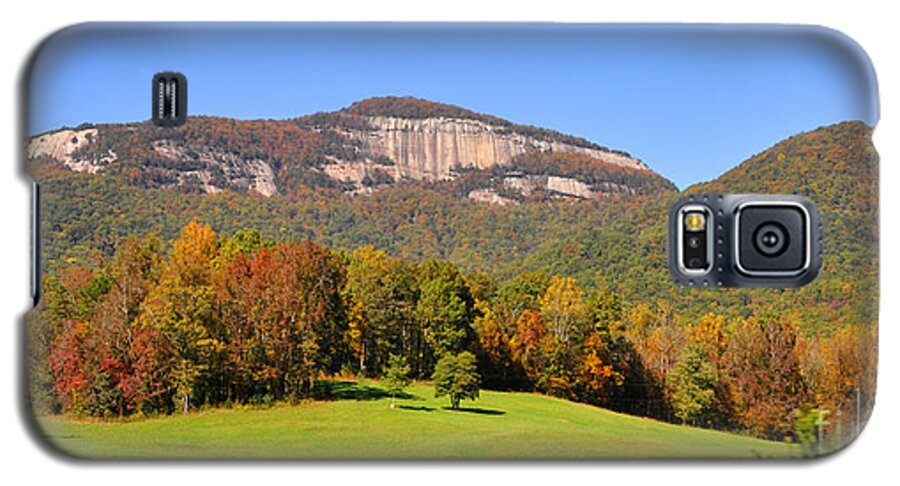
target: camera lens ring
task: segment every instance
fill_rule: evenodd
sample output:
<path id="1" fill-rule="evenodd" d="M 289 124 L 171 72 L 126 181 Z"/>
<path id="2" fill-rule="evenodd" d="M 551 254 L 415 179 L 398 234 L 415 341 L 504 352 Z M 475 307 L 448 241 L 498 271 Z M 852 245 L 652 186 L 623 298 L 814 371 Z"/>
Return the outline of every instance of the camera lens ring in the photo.
<path id="1" fill-rule="evenodd" d="M 700 236 L 694 236 L 688 237 L 687 243 L 690 248 L 695 249 L 699 248 L 702 244 L 702 240 Z"/>
<path id="2" fill-rule="evenodd" d="M 761 254 L 768 257 L 776 257 L 785 252 L 789 245 L 788 231 L 779 223 L 773 222 L 768 222 L 760 225 L 755 231 L 753 238 L 753 243 L 756 250 Z"/>

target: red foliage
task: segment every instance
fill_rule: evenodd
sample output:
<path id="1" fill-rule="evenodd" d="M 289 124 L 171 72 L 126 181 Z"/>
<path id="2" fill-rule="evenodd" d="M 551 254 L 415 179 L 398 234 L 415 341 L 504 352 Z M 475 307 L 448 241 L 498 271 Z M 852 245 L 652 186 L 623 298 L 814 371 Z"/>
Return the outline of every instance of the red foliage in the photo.
<path id="1" fill-rule="evenodd" d="M 51 369 L 55 378 L 56 394 L 64 410 L 76 408 L 86 392 L 85 388 L 86 380 L 84 363 L 85 349 L 85 340 L 89 331 L 89 325 L 83 322 L 75 321 L 65 321 L 51 347 L 51 352 L 49 357 Z"/>

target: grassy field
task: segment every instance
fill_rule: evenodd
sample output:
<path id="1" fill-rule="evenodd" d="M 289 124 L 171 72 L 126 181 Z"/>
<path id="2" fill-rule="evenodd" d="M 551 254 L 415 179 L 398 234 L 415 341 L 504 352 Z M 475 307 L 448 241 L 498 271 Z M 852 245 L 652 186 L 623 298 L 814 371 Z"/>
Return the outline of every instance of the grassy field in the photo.
<path id="1" fill-rule="evenodd" d="M 390 400 L 376 384 L 336 383 L 334 391 L 336 400 L 261 409 L 216 409 L 180 416 L 125 422 L 78 421 L 60 417 L 39 417 L 38 423 L 52 445 L 73 456 L 99 458 L 449 458 L 470 459 L 495 458 L 622 458 L 657 457 L 738 458 L 799 456 L 797 446 L 643 419 L 540 395 L 484 391 L 477 402 L 463 402 L 469 409 L 448 411 L 446 399 L 434 399 L 431 386 L 423 384 L 411 386 L 409 396 L 397 400 L 398 408 L 389 409 Z"/>

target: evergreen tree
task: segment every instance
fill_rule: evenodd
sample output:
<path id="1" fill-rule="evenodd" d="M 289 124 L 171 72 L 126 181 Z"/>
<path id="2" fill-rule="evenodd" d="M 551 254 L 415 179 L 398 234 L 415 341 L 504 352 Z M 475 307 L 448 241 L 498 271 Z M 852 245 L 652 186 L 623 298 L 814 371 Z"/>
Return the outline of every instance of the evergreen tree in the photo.
<path id="1" fill-rule="evenodd" d="M 667 385 L 670 391 L 672 404 L 676 416 L 684 423 L 700 424 L 709 422 L 715 406 L 716 389 L 718 385 L 718 376 L 716 368 L 710 361 L 707 350 L 701 345 L 689 343 L 683 349 L 677 363 L 667 376 Z"/>
<path id="2" fill-rule="evenodd" d="M 391 395 L 391 403 L 390 408 L 395 408 L 395 400 L 396 396 L 402 394 L 411 382 L 409 375 L 410 369 L 406 359 L 402 355 L 390 354 L 387 367 L 385 371 L 383 379 L 388 390 Z"/>

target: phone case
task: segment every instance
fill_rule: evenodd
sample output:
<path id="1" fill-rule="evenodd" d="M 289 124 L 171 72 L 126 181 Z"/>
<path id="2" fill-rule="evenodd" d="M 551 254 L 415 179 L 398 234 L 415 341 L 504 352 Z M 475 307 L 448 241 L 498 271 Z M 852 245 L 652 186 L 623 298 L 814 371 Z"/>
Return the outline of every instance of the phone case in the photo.
<path id="1" fill-rule="evenodd" d="M 78 458 L 507 459 L 714 458 L 809 458 L 839 450 L 859 434 L 871 413 L 876 392 L 878 275 L 878 159 L 870 137 L 879 114 L 874 70 L 862 49 L 839 32 L 808 26 L 483 24 L 147 24 L 82 24 L 55 33 L 37 49 L 26 76 L 27 170 L 35 183 L 35 308 L 27 315 L 27 389 L 35 433 L 54 450 Z M 805 196 L 821 213 L 822 265 L 816 280 L 798 289 L 720 288 L 712 281 L 690 287 L 673 282 L 667 267 L 667 214 L 677 199 L 718 194 L 775 194 Z M 159 126 L 150 113 L 171 117 Z"/>

